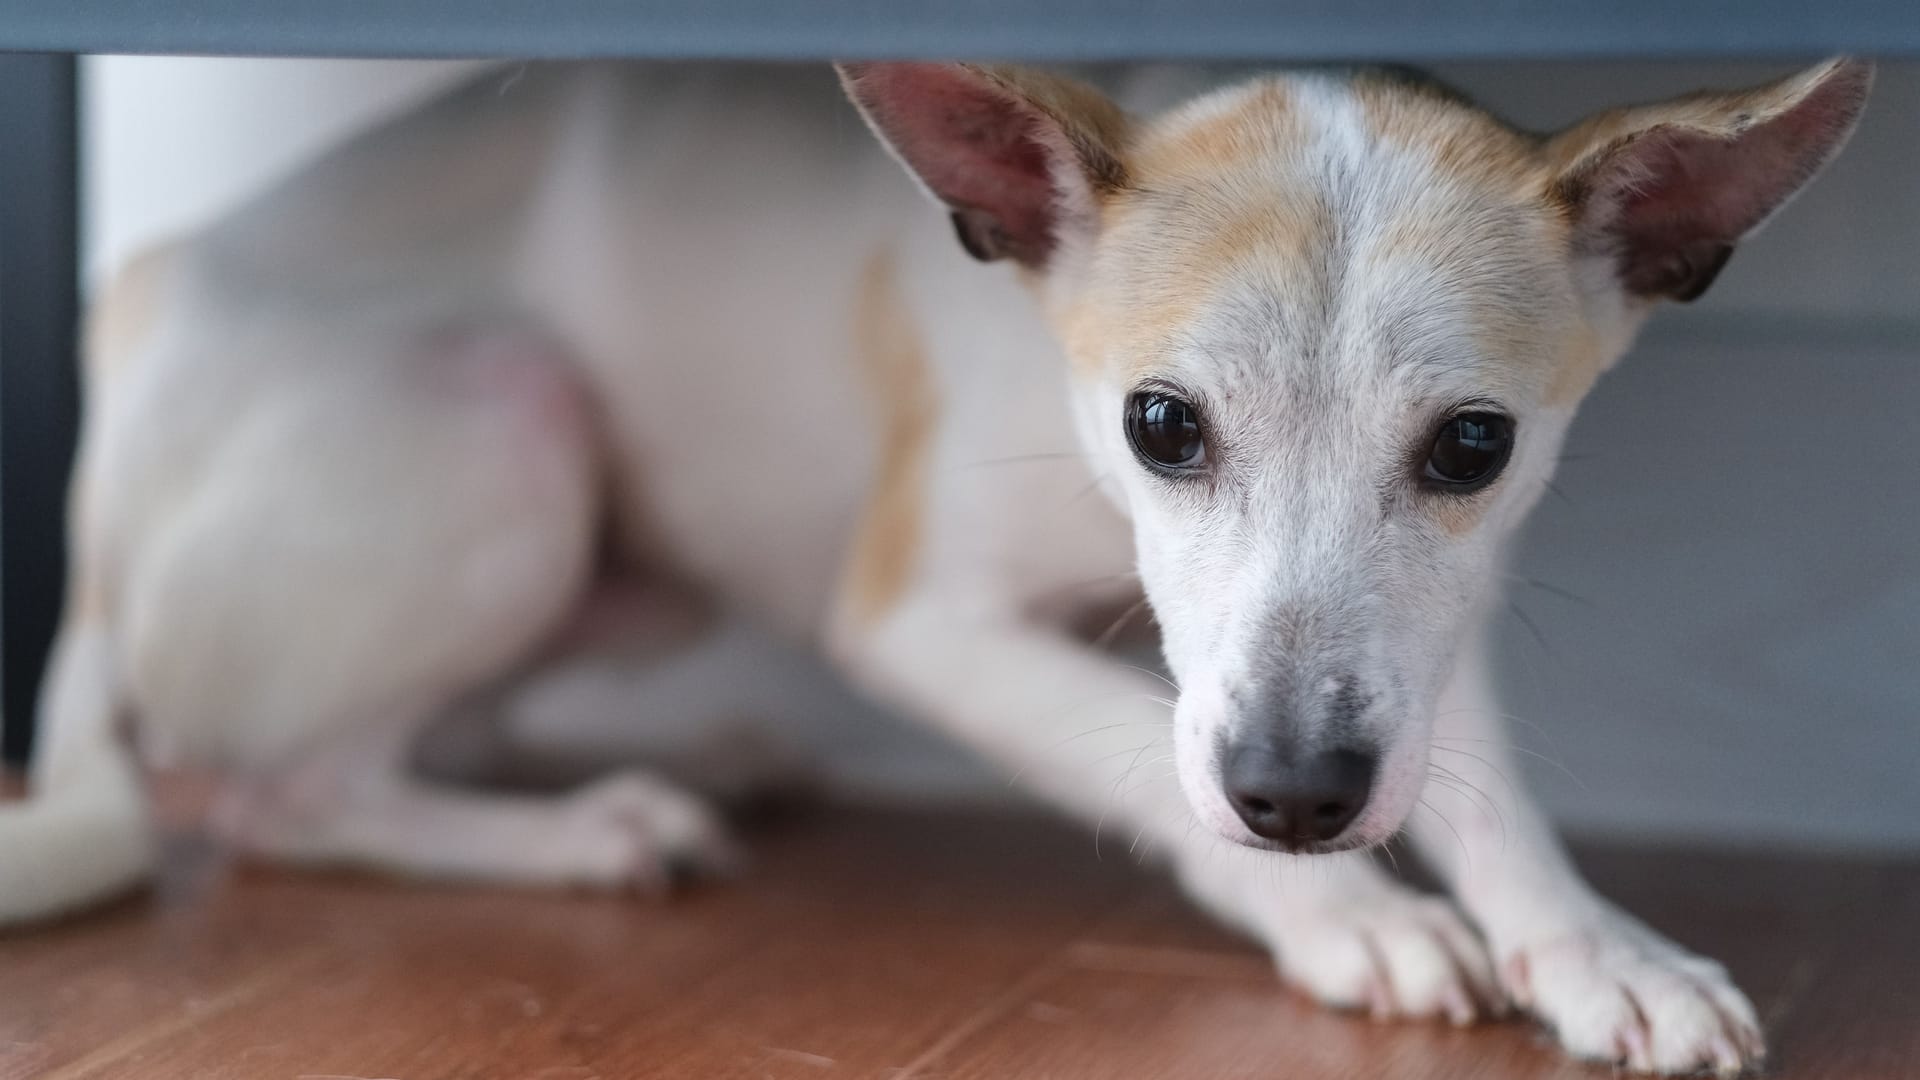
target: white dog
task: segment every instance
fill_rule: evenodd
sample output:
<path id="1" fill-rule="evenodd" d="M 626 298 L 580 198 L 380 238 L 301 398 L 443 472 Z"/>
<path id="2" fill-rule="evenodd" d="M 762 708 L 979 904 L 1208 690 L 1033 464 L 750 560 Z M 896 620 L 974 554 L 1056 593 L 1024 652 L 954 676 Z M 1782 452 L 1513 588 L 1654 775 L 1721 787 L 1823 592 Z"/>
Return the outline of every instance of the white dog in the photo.
<path id="1" fill-rule="evenodd" d="M 0 920 L 45 916 L 129 885 L 153 860 L 134 751 L 226 766 L 238 784 L 218 821 L 245 850 L 487 880 L 618 885 L 724 860 L 724 834 L 702 802 L 656 774 L 623 773 L 556 797 L 481 795 L 416 779 L 410 749 L 430 721 L 494 708 L 559 665 L 587 663 L 582 623 L 643 623 L 674 605 L 615 576 L 673 577 L 786 634 L 818 641 L 857 684 L 1008 766 L 1045 797 L 1163 854 L 1198 901 L 1271 947 L 1285 976 L 1329 1003 L 1462 1022 L 1518 1004 L 1551 1025 L 1570 1052 L 1652 1072 L 1747 1068 L 1764 1052 L 1753 1009 L 1723 973 L 1610 906 L 1583 883 L 1510 775 L 1479 647 L 1505 544 L 1547 482 L 1573 410 L 1660 300 L 1698 297 L 1733 249 L 1838 152 L 1867 97 L 1870 67 L 1840 59 L 1764 87 L 1608 112 L 1548 138 L 1519 134 L 1445 90 L 1397 74 L 1289 74 L 1222 89 L 1149 119 L 1080 84 L 1028 71 L 944 63 L 844 64 L 841 80 L 873 130 L 948 213 L 937 214 L 866 141 L 822 74 L 607 66 L 535 68 L 508 88 L 480 84 L 360 140 L 205 234 L 137 263 L 94 314 L 68 610 L 51 670 L 30 801 L 0 810 Z M 1144 585 L 1178 690 L 1067 633 L 1074 609 Z M 1410 892 L 1362 852 L 1404 830 L 1453 892 L 1451 902 Z"/>

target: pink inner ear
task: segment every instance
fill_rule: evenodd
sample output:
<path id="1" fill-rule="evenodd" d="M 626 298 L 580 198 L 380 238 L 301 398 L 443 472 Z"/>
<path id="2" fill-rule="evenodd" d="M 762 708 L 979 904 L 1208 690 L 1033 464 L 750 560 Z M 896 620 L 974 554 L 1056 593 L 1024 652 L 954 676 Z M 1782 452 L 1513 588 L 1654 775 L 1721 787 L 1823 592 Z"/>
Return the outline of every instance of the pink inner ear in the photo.
<path id="1" fill-rule="evenodd" d="M 1619 203 L 1622 223 L 1683 225 L 1724 242 L 1736 240 L 1761 222 L 1804 181 L 1825 154 L 1807 155 L 1805 138 L 1788 131 L 1775 131 L 1793 121 L 1791 114 L 1744 137 L 1729 141 L 1679 131 L 1650 133 L 1630 151 L 1646 180 L 1630 186 Z"/>
<path id="2" fill-rule="evenodd" d="M 854 75 L 853 93 L 897 152 L 935 195 L 955 210 L 979 212 L 990 219 L 1004 253 L 1034 264 L 1042 261 L 1052 248 L 1056 198 L 1050 150 L 1041 139 L 1054 120 L 972 69 L 942 63 L 895 63 L 864 66 Z"/>
<path id="3" fill-rule="evenodd" d="M 1620 191 L 1615 197 L 1611 233 L 1617 246 L 1622 282 L 1633 294 L 1691 300 L 1703 293 L 1731 252 L 1734 242 L 1769 213 L 1778 200 L 1766 198 L 1750 185 L 1754 177 L 1741 162 L 1747 154 L 1739 144 L 1690 133 L 1671 131 L 1646 134 L 1621 155 Z"/>
<path id="4" fill-rule="evenodd" d="M 1727 139 L 1677 126 L 1654 127 L 1622 148 L 1606 165 L 1597 193 L 1612 204 L 1608 229 L 1619 255 L 1622 281 L 1632 293 L 1691 300 L 1704 291 L 1739 240 L 1762 223 L 1821 167 L 1850 129 L 1859 100 L 1822 89 L 1783 114 Z"/>

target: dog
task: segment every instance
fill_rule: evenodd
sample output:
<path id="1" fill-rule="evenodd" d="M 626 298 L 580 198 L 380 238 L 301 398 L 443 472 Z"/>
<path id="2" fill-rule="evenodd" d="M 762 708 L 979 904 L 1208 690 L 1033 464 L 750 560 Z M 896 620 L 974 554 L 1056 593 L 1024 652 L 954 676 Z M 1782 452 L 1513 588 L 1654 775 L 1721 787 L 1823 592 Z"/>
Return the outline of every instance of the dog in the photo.
<path id="1" fill-rule="evenodd" d="M 942 62 L 858 62 L 836 69 L 872 143 L 822 71 L 559 65 L 474 85 L 355 141 L 228 218 L 129 267 L 91 316 L 67 608 L 49 672 L 30 799 L 0 810 L 0 918 L 19 922 L 69 910 L 140 881 L 156 858 L 139 778 L 144 759 L 212 763 L 235 778 L 214 823 L 242 851 L 482 881 L 618 887 L 728 866 L 734 852 L 710 805 L 661 773 L 627 770 L 551 796 L 480 794 L 423 781 L 411 766 L 421 731 L 452 716 L 492 713 L 555 670 L 590 668 L 636 626 L 695 651 L 722 614 L 818 646 L 856 686 L 1012 770 L 1037 795 L 1152 849 L 1200 905 L 1270 948 L 1284 977 L 1330 1005 L 1462 1023 L 1518 1006 L 1550 1026 L 1570 1053 L 1646 1072 L 1741 1071 L 1763 1059 L 1761 1025 L 1726 973 L 1605 902 L 1584 883 L 1512 776 L 1481 633 L 1509 538 L 1546 486 L 1575 407 L 1660 302 L 1701 296 L 1734 249 L 1840 151 L 1868 97 L 1871 66 L 1839 58 L 1764 86 L 1605 112 L 1548 137 L 1518 132 L 1442 86 L 1390 71 L 1284 73 L 1234 84 L 1150 115 L 1082 82 L 1026 69 Z M 1171 680 L 1127 663 L 1067 630 L 1079 610 L 1138 594 L 1151 604 Z M 666 662 L 614 699 L 585 697 L 608 724 L 663 706 L 710 716 L 730 708 L 726 677 L 655 696 Z M 1416 893 L 1366 853 L 1404 833 L 1452 895 Z"/>

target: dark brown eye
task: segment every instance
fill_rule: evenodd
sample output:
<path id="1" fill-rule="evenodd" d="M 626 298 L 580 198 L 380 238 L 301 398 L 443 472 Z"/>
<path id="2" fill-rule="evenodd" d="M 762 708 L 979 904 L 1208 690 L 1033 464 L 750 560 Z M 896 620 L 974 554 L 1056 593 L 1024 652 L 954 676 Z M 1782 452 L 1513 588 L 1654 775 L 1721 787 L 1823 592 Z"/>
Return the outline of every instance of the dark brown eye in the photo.
<path id="1" fill-rule="evenodd" d="M 1163 471 L 1184 471 L 1198 468 L 1206 462 L 1206 449 L 1198 413 L 1192 404 L 1170 393 L 1158 390 L 1135 392 L 1127 403 L 1126 428 L 1130 443 L 1143 460 L 1153 468 Z"/>
<path id="2" fill-rule="evenodd" d="M 1455 414 L 1443 422 L 1434 438 L 1423 471 L 1425 480 L 1432 486 L 1456 492 L 1477 490 L 1492 482 L 1507 462 L 1512 451 L 1513 423 L 1512 418 L 1496 413 L 1472 411 Z"/>

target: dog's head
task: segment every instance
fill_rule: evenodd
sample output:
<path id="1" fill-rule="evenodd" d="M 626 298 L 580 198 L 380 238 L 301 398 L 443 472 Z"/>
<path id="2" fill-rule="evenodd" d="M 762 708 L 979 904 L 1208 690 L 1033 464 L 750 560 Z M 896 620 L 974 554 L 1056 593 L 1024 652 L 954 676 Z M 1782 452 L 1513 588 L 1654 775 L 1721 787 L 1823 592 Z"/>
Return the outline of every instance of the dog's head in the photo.
<path id="1" fill-rule="evenodd" d="M 1546 485 L 1574 408 L 1660 299 L 1692 300 L 1706 289 L 1735 246 L 1820 169 L 1849 136 L 1872 80 L 1869 65 L 1837 59 L 1765 87 L 1608 112 L 1548 138 L 1518 133 L 1444 89 L 1398 75 L 1287 75 L 1220 91 L 1154 120 L 1134 119 L 1089 87 L 1026 71 L 940 63 L 843 64 L 846 89 L 896 155 L 951 212 L 961 245 L 980 260 L 1013 259 L 1033 287 L 1071 361 L 1079 432 L 1134 522 L 1140 573 L 1181 688 L 1174 731 L 1181 781 L 1200 818 L 1229 839 L 1255 846 L 1324 852 L 1382 841 L 1400 827 L 1420 796 L 1436 699 L 1491 587 L 1502 545 Z"/>

